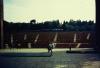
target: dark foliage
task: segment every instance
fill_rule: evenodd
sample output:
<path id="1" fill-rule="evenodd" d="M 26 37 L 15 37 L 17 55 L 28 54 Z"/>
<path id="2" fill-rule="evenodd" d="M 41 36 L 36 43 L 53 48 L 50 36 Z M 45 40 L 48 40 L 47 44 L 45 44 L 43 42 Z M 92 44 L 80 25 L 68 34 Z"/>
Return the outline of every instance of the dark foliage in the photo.
<path id="1" fill-rule="evenodd" d="M 8 32 L 13 31 L 95 31 L 95 25 L 94 21 L 89 20 L 91 21 L 86 21 L 76 20 L 78 21 L 70 20 L 69 22 L 67 21 L 62 22 L 64 23 L 60 23 L 59 20 L 47 21 L 40 23 L 36 23 L 36 20 L 34 19 L 29 22 L 31 23 L 17 23 L 4 21 L 4 31 L 10 31 Z"/>

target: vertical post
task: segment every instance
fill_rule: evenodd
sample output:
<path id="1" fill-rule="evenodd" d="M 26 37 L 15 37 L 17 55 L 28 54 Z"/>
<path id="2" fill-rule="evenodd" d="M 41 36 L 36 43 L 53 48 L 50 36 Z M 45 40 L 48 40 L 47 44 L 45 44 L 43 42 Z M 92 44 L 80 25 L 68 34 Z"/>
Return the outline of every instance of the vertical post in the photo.
<path id="1" fill-rule="evenodd" d="M 1 40 L 0 48 L 3 48 L 3 0 L 0 0 L 0 29 L 1 37 L 0 42 Z"/>
<path id="2" fill-rule="evenodd" d="M 100 5 L 98 0 L 95 0 L 96 12 L 96 40 L 95 51 L 96 49 L 99 53 L 100 51 L 100 40 L 99 42 L 100 38 L 100 30 L 99 32 L 100 26 L 99 27 L 100 19 L 100 14 L 99 16 L 100 12 L 99 7 Z"/>
<path id="3" fill-rule="evenodd" d="M 71 45 L 70 43 L 69 51 L 71 52 Z"/>

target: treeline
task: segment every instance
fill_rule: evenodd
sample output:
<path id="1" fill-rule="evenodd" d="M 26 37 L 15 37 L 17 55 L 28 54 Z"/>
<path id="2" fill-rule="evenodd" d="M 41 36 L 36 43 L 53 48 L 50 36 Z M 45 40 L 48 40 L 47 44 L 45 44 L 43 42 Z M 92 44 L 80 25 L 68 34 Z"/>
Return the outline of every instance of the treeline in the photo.
<path id="1" fill-rule="evenodd" d="M 91 21 L 83 21 L 79 20 L 75 21 L 74 20 L 66 21 L 62 22 L 64 23 L 59 22 L 59 20 L 48 21 L 42 22 L 40 23 L 35 21 L 37 20 L 34 19 L 29 22 L 31 23 L 23 23 L 19 22 L 17 23 L 4 21 L 4 31 L 10 31 L 8 32 L 13 31 L 95 31 L 95 25 L 94 21 L 89 20 Z"/>

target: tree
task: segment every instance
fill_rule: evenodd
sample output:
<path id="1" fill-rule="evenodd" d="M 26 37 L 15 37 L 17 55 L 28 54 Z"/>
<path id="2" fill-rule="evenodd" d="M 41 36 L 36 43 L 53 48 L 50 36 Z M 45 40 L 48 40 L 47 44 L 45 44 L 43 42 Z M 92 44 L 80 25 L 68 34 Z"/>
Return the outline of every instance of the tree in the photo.
<path id="1" fill-rule="evenodd" d="M 34 19 L 33 19 L 29 22 L 32 24 L 36 24 L 36 20 Z"/>

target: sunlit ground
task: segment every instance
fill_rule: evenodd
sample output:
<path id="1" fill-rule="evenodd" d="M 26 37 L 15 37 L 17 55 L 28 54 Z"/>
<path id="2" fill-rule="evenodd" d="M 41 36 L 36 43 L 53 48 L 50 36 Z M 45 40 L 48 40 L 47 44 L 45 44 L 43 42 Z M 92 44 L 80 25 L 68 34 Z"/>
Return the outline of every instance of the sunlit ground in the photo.
<path id="1" fill-rule="evenodd" d="M 20 49 L 16 48 L 13 48 L 9 49 L 0 49 L 0 53 L 13 53 L 11 52 L 16 53 L 34 53 L 47 52 L 48 51 L 47 48 L 28 48 L 30 49 L 26 48 L 18 48 Z M 72 51 L 92 51 L 94 49 L 90 48 L 71 48 Z M 69 48 L 56 48 L 52 49 L 54 51 L 52 52 L 65 51 L 69 51 Z"/>
<path id="2" fill-rule="evenodd" d="M 100 68 L 100 56 L 97 52 L 96 54 L 94 53 L 90 54 L 92 53 L 85 53 L 87 54 L 83 53 L 82 54 L 80 53 L 66 53 L 67 50 L 70 50 L 65 48 L 60 49 L 57 48 L 53 49 L 53 55 L 50 57 L 41 57 L 43 56 L 39 57 L 23 57 L 25 56 L 21 57 L 4 57 L 0 56 L 0 67 L 3 68 Z M 1 48 L 0 53 L 7 52 L 11 53 L 12 52 L 20 52 L 27 53 L 25 52 L 32 53 L 38 53 L 42 52 L 46 53 L 45 52 L 47 53 L 48 50 L 46 48 L 42 49 L 44 48 L 40 48 L 38 49 L 10 49 L 12 50 L 8 49 L 2 49 Z M 71 50 L 83 50 L 81 49 L 74 49 L 74 48 Z M 85 50 L 90 50 L 92 49 L 84 48 L 86 49 L 82 49 Z"/>

